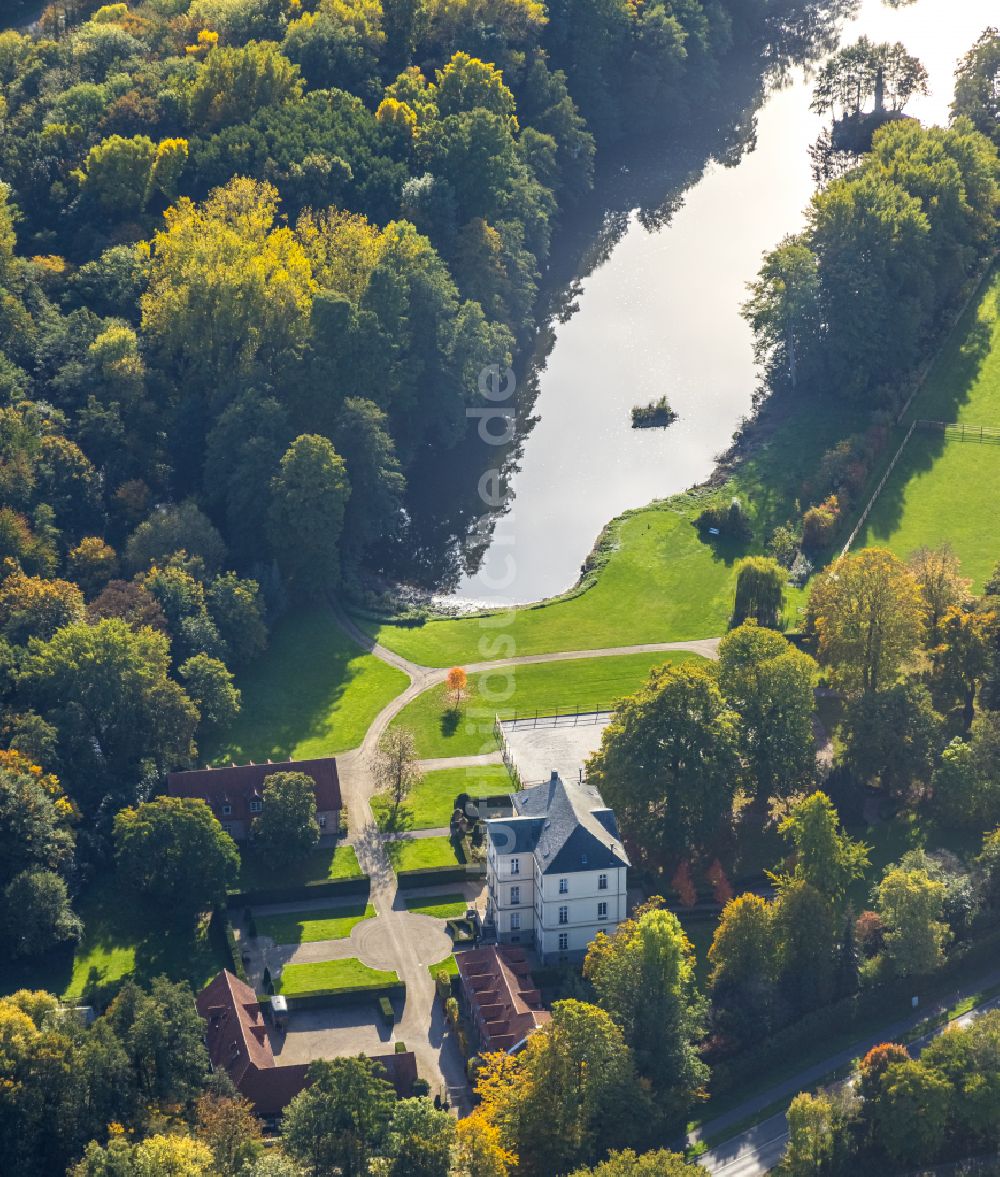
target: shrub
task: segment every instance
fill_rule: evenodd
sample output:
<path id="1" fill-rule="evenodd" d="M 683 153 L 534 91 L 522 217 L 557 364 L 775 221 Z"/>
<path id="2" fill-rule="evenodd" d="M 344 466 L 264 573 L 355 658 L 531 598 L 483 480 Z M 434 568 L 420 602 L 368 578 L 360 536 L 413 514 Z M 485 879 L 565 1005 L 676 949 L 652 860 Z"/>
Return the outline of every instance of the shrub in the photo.
<path id="1" fill-rule="evenodd" d="M 791 568 L 798 554 L 800 535 L 788 525 L 784 524 L 775 528 L 768 542 L 767 549 L 768 554 L 785 568 Z"/>
<path id="2" fill-rule="evenodd" d="M 418 1077 L 413 1083 L 411 1087 L 411 1095 L 414 1097 L 428 1097 L 430 1090 L 429 1082 L 425 1079 Z"/>
<path id="3" fill-rule="evenodd" d="M 703 537 L 713 529 L 718 532 L 720 538 L 743 541 L 749 540 L 751 533 L 749 520 L 739 499 L 735 497 L 728 506 L 716 505 L 705 508 L 693 522 Z"/>
<path id="4" fill-rule="evenodd" d="M 836 495 L 830 495 L 823 503 L 808 509 L 803 516 L 802 527 L 802 542 L 805 549 L 815 551 L 826 547 L 831 541 L 841 518 L 842 510 L 840 502 Z"/>
<path id="5" fill-rule="evenodd" d="M 389 1025 L 393 1024 L 395 1020 L 395 1013 L 389 997 L 381 996 L 378 1001 L 380 1015 L 385 1023 Z"/>
<path id="6" fill-rule="evenodd" d="M 406 1053 L 407 1050 L 405 1042 L 397 1041 L 394 1046 L 394 1050 L 396 1054 Z"/>

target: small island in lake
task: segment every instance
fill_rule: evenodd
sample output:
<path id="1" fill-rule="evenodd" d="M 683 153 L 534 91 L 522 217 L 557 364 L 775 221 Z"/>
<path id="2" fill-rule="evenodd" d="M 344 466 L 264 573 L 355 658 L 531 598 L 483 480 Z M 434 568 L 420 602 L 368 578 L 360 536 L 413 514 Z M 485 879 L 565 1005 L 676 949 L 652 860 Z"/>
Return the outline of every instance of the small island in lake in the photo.
<path id="1" fill-rule="evenodd" d="M 661 396 L 657 401 L 635 406 L 631 410 L 632 428 L 643 428 L 666 427 L 677 418 L 677 414 L 670 406 L 665 396 Z"/>

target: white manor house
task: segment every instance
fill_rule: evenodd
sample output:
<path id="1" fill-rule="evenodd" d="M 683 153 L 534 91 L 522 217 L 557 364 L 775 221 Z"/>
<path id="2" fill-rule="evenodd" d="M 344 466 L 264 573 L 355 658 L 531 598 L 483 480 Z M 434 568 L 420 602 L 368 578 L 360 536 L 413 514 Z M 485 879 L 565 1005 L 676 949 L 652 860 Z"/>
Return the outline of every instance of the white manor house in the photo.
<path id="1" fill-rule="evenodd" d="M 513 816 L 487 820 L 487 924 L 495 925 L 498 942 L 531 945 L 544 962 L 581 956 L 599 931 L 613 932 L 627 914 L 626 896 L 628 859 L 619 834 L 614 812 L 606 807 L 598 791 L 584 783 L 565 783 L 556 771 L 547 782 L 512 795 Z"/>

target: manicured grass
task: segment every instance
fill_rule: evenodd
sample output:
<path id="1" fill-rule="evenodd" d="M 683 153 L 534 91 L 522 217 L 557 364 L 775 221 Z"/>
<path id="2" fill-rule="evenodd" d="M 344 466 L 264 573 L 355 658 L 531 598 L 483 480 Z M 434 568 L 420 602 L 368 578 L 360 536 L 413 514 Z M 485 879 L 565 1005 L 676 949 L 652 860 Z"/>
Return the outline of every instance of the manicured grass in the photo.
<path id="1" fill-rule="evenodd" d="M 458 967 L 455 954 L 452 954 L 444 960 L 428 967 L 432 977 L 436 980 L 438 974 L 443 971 L 450 977 L 458 975 Z"/>
<path id="2" fill-rule="evenodd" d="M 510 719 L 515 714 L 551 714 L 560 711 L 608 709 L 621 697 L 636 690 L 643 683 L 652 667 L 697 658 L 694 654 L 674 651 L 571 660 L 507 667 L 470 675 L 467 697 L 456 711 L 448 696 L 446 683 L 423 693 L 405 707 L 393 723 L 413 730 L 420 758 L 477 755 L 498 749 L 493 729 L 495 715 Z"/>
<path id="3" fill-rule="evenodd" d="M 445 919 L 464 917 L 469 905 L 468 901 L 461 895 L 453 894 L 439 896 L 410 896 L 404 895 L 404 900 L 407 910 L 436 918 Z"/>
<path id="4" fill-rule="evenodd" d="M 980 591 L 1000 556 L 996 535 L 996 505 L 1000 497 L 1000 442 L 982 443 L 915 432 L 875 506 L 857 546 L 886 546 L 904 559 L 921 546 L 936 547 L 948 542 L 961 559 L 962 573 L 972 579 L 974 591 Z"/>
<path id="5" fill-rule="evenodd" d="M 435 867 L 452 867 L 460 865 L 450 840 L 446 835 L 402 841 L 385 842 L 387 852 L 394 869 L 397 873 Z"/>
<path id="6" fill-rule="evenodd" d="M 318 992 L 365 988 L 377 989 L 398 982 L 398 975 L 394 972 L 372 969 L 356 958 L 344 959 L 286 966 L 282 970 L 276 991 L 287 996 L 295 996 Z"/>
<path id="7" fill-rule="evenodd" d="M 885 545 L 904 558 L 918 547 L 949 543 L 962 560 L 962 572 L 973 580 L 973 588 L 979 592 L 1000 555 L 994 542 L 995 505 L 1000 494 L 1000 442 L 969 440 L 916 430 L 874 508 L 857 546 Z M 984 285 L 981 295 L 967 310 L 931 368 L 908 418 L 930 419 L 969 426 L 967 437 L 975 437 L 975 426 L 984 425 L 1000 428 L 1000 269 Z"/>
<path id="8" fill-rule="evenodd" d="M 20 966 L 6 964 L 0 971 L 0 992 L 10 992 L 20 987 L 45 989 L 69 1001 L 81 1001 L 111 987 L 129 976 L 145 984 L 162 974 L 173 980 L 187 980 L 197 991 L 229 963 L 221 929 L 211 928 L 206 918 L 193 928 L 177 928 L 163 921 L 163 913 L 137 902 L 134 893 L 122 893 L 113 875 L 90 886 L 75 905 L 84 923 L 84 935 L 80 943 Z"/>
<path id="9" fill-rule="evenodd" d="M 388 797 L 380 796 L 372 799 L 372 808 L 380 828 L 384 830 L 428 829 L 448 826 L 452 815 L 456 796 L 463 792 L 479 797 L 510 792 L 514 787 L 508 772 L 502 765 L 434 770 L 425 774 L 397 810 Z"/>
<path id="10" fill-rule="evenodd" d="M 299 858 L 288 866 L 274 867 L 249 850 L 243 853 L 238 887 L 242 892 L 281 886 L 293 886 L 339 879 L 362 877 L 363 873 L 352 845 L 338 845 L 333 847 L 320 847 Z"/>
<path id="11" fill-rule="evenodd" d="M 690 521 L 703 504 L 694 495 L 624 515 L 610 524 L 604 545 L 609 555 L 593 586 L 584 592 L 543 605 L 520 608 L 485 620 L 478 617 L 429 621 L 422 625 L 367 625 L 382 644 L 424 665 L 443 666 L 518 655 L 565 650 L 582 650 L 649 642 L 710 637 L 724 632 L 732 604 L 733 560 L 741 553 L 704 544 Z M 498 641 L 499 636 L 512 639 L 512 647 Z"/>
<path id="12" fill-rule="evenodd" d="M 362 652 L 340 631 L 328 610 L 317 609 L 294 613 L 280 620 L 271 635 L 269 648 L 237 682 L 242 692 L 242 711 L 234 725 L 204 750 L 208 762 L 219 763 L 307 758 L 335 754 L 359 745 L 376 714 L 408 685 L 405 674 Z"/>
<path id="13" fill-rule="evenodd" d="M 269 937 L 277 944 L 297 944 L 347 938 L 357 924 L 376 917 L 374 906 L 359 902 L 352 905 L 324 911 L 304 911 L 263 915 L 255 917 L 258 934 Z"/>

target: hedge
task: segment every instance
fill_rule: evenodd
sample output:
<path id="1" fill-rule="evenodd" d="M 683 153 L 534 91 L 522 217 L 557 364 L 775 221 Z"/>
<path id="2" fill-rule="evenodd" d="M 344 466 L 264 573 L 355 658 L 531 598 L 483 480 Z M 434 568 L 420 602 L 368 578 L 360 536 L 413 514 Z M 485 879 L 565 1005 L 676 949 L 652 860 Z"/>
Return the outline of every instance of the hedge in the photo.
<path id="1" fill-rule="evenodd" d="M 390 999 L 394 997 L 405 1000 L 406 988 L 405 983 L 401 981 L 379 987 L 362 987 L 314 992 L 286 998 L 289 1011 L 328 1008 L 336 1008 L 373 1001 L 378 1005 L 382 998 Z M 258 1002 L 262 1005 L 271 1001 L 270 995 L 258 995 Z"/>
<path id="2" fill-rule="evenodd" d="M 902 1022 L 911 1009 L 910 998 L 918 991 L 923 1001 L 941 996 L 951 989 L 957 977 L 966 976 L 971 966 L 994 966 L 1000 947 L 1000 929 L 994 929 L 975 940 L 957 946 L 940 969 L 926 977 L 894 978 L 876 987 L 842 999 L 812 1012 L 792 1024 L 772 1032 L 766 1041 L 712 1067 L 711 1092 L 716 1097 L 759 1077 L 761 1073 L 805 1048 L 821 1044 L 824 1039 L 860 1023 L 886 1016 Z"/>
<path id="3" fill-rule="evenodd" d="M 368 875 L 345 879 L 327 880 L 241 892 L 230 892 L 227 896 L 227 904 L 231 907 L 259 905 L 274 903 L 304 901 L 325 897 L 337 898 L 360 895 L 369 896 L 371 881 Z"/>
<path id="4" fill-rule="evenodd" d="M 440 867 L 430 867 L 397 873 L 397 885 L 400 890 L 410 890 L 433 885 L 457 883 L 479 880 L 485 877 L 485 863 L 477 863 L 469 866 Z"/>
<path id="5" fill-rule="evenodd" d="M 242 956 L 235 938 L 233 926 L 226 910 L 217 907 L 213 912 L 211 920 L 218 930 L 220 923 L 230 970 L 241 982 L 248 983 L 248 978 L 242 960 Z"/>

